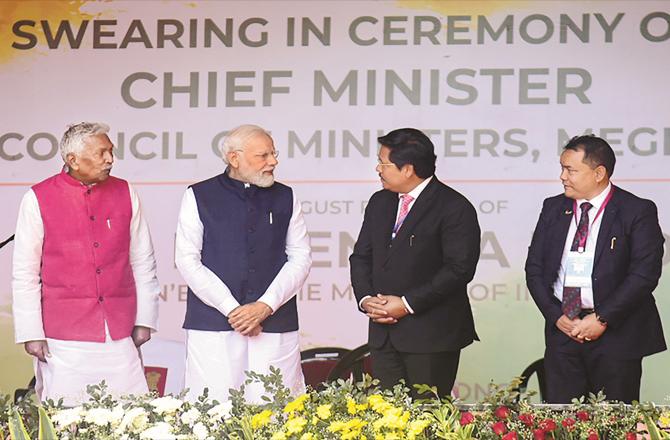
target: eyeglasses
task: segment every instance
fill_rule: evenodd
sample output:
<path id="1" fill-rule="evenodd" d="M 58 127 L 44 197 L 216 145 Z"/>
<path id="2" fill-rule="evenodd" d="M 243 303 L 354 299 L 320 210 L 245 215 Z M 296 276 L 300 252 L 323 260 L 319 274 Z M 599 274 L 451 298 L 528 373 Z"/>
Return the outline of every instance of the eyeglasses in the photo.
<path id="1" fill-rule="evenodd" d="M 271 156 L 277 159 L 279 155 L 279 151 L 278 150 L 274 150 L 271 152 L 269 152 L 261 154 L 255 154 L 253 155 L 254 157 L 262 159 L 264 161 L 268 161 Z M 238 152 L 242 152 L 245 150 L 238 149 L 236 150 L 232 150 Z"/>
<path id="2" fill-rule="evenodd" d="M 378 158 L 377 161 L 377 165 L 380 166 L 387 166 L 396 165 L 393 163 L 385 163 L 381 161 L 382 160 Z"/>

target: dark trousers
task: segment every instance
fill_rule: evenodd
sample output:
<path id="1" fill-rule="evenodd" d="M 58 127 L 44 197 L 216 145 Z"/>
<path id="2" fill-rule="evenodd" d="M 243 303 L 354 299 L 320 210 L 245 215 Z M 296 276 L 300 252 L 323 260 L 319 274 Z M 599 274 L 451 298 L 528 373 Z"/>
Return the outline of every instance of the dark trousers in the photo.
<path id="1" fill-rule="evenodd" d="M 418 395 L 412 384 L 425 384 L 436 387 L 440 396 L 449 396 L 455 382 L 460 356 L 460 351 L 453 351 L 430 353 L 412 353 L 400 352 L 395 349 L 388 338 L 384 345 L 380 349 L 371 348 L 372 366 L 374 377 L 380 380 L 380 386 L 385 389 L 390 389 L 402 379 L 410 389 L 414 398 L 428 398 L 428 395 Z"/>
<path id="2" fill-rule="evenodd" d="M 575 352 L 560 352 L 549 348 L 545 350 L 544 364 L 547 388 L 547 403 L 571 403 L 572 398 L 576 398 L 592 393 L 596 394 L 602 390 L 608 399 L 629 403 L 639 399 L 642 368 L 642 358 L 632 359 L 618 359 L 602 353 L 594 352 L 586 341 L 579 346 Z"/>

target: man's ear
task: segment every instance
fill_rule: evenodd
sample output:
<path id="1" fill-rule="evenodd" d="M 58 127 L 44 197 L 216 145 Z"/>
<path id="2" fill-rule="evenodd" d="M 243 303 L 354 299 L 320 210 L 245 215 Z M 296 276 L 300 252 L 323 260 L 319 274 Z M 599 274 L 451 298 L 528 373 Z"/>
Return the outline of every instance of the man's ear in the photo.
<path id="1" fill-rule="evenodd" d="M 401 170 L 405 177 L 408 178 L 409 178 L 415 175 L 415 170 L 413 165 L 411 164 L 405 164 L 402 168 Z"/>
<path id="2" fill-rule="evenodd" d="M 228 164 L 234 168 L 236 169 L 239 168 L 239 152 L 237 151 L 232 151 L 227 153 Z"/>
<path id="3" fill-rule="evenodd" d="M 78 164 L 76 155 L 73 153 L 68 153 L 66 156 L 66 163 L 69 169 L 78 170 L 79 168 L 79 164 Z"/>
<path id="4" fill-rule="evenodd" d="M 596 176 L 596 181 L 599 183 L 603 182 L 607 177 L 607 172 L 604 166 L 602 165 L 598 165 L 600 166 L 597 166 L 595 170 L 594 169 Z"/>

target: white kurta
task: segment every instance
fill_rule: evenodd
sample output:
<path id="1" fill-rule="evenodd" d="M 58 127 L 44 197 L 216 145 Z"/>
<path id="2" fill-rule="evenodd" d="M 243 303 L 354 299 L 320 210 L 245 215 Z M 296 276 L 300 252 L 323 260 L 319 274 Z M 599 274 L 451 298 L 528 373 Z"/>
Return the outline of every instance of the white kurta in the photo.
<path id="1" fill-rule="evenodd" d="M 36 392 L 41 400 L 63 398 L 67 406 L 75 405 L 86 399 L 85 386 L 105 381 L 114 395 L 148 392 L 139 353 L 130 337 L 112 342 L 108 332 L 105 343 L 57 340 L 45 337 L 42 321 L 40 272 L 44 229 L 38 201 L 34 192 L 30 189 L 24 196 L 20 205 L 15 237 L 12 274 L 13 310 L 16 343 L 38 340 L 46 340 L 51 354 L 46 363 L 35 359 Z M 134 189 L 129 185 L 132 208 L 132 216 L 130 226 L 130 251 L 129 259 L 136 285 L 137 297 L 137 310 L 136 325 L 157 329 L 159 284 L 156 275 L 156 265 L 148 226 L 141 212 L 140 201 Z"/>
<path id="2" fill-rule="evenodd" d="M 298 332 L 276 333 L 265 333 L 252 337 L 245 336 L 233 331 L 216 332 L 212 331 L 187 330 L 187 355 L 185 379 L 185 386 L 190 389 L 189 398 L 194 399 L 200 395 L 205 387 L 209 388 L 211 397 L 221 401 L 227 400 L 229 388 L 238 389 L 246 378 L 245 371 L 267 374 L 271 365 L 281 369 L 284 383 L 295 395 L 304 391 L 304 378 L 301 370 Z M 226 316 L 240 305 L 224 282 L 201 262 L 204 227 L 199 216 L 194 192 L 189 187 L 184 195 L 180 211 L 176 237 L 176 264 L 188 285 L 201 301 Z M 306 280 L 311 264 L 309 238 L 299 202 L 294 197 L 292 214 L 286 236 L 286 249 L 287 261 L 259 300 L 275 311 L 294 296 Z M 262 386 L 247 387 L 245 397 L 251 402 L 259 402 L 263 391 Z"/>

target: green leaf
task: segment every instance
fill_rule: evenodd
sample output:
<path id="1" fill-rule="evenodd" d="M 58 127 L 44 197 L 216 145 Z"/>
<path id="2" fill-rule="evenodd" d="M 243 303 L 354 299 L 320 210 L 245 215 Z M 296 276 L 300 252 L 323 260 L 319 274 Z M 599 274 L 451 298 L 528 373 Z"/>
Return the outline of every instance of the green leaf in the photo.
<path id="1" fill-rule="evenodd" d="M 54 440 L 58 438 L 54 427 L 52 422 L 46 412 L 43 406 L 39 406 L 38 410 L 39 412 L 39 423 L 38 440 Z"/>
<path id="2" fill-rule="evenodd" d="M 25 427 L 22 419 L 20 415 L 16 409 L 14 409 L 9 420 L 10 440 L 30 440 L 29 435 Z"/>

